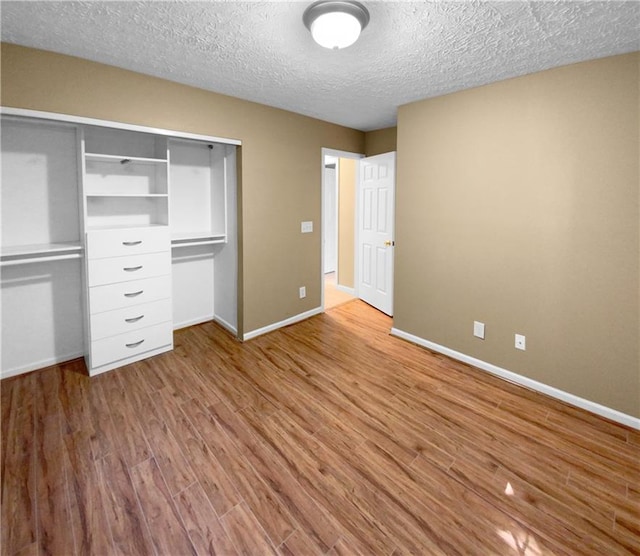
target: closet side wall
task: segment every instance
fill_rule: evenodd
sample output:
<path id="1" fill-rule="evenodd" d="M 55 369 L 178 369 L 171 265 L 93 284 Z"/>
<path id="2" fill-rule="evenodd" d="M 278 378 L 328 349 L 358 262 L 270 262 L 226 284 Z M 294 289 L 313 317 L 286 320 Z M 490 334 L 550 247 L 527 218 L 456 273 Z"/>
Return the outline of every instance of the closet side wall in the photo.
<path id="1" fill-rule="evenodd" d="M 215 308 L 214 315 L 215 320 L 233 333 L 237 333 L 238 325 L 237 312 L 237 300 L 238 292 L 237 288 L 238 278 L 237 268 L 238 260 L 238 236 L 237 205 L 236 168 L 236 147 L 221 147 L 226 151 L 222 154 L 227 185 L 227 243 L 215 246 L 214 285 Z"/>

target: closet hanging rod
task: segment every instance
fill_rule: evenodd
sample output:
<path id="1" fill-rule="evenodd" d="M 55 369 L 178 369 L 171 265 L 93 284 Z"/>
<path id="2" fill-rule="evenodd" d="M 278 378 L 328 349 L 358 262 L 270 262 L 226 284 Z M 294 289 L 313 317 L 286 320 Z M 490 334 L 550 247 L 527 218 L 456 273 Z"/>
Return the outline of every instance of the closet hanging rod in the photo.
<path id="1" fill-rule="evenodd" d="M 79 259 L 83 257 L 83 255 L 78 253 L 71 253 L 71 254 L 51 256 L 41 257 L 33 257 L 17 258 L 5 260 L 0 260 L 0 266 L 12 266 L 25 264 L 29 264 L 41 262 L 50 262 L 64 260 L 75 259 Z"/>

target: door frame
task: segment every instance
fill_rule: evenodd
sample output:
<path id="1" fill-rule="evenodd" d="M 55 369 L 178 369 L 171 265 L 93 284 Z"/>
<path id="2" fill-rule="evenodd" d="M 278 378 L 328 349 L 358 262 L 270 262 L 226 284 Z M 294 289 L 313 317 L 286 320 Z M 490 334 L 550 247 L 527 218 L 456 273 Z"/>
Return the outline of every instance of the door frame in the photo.
<path id="1" fill-rule="evenodd" d="M 325 156 L 330 156 L 337 157 L 338 161 L 336 165 L 336 180 L 338 193 L 337 200 L 339 197 L 339 158 L 345 158 L 359 160 L 365 157 L 364 154 L 321 147 L 321 181 L 320 185 L 321 191 L 321 209 L 319 226 L 320 232 L 320 259 L 321 299 L 321 312 L 325 311 L 324 272 L 324 229 L 323 225 L 324 221 L 325 189 L 325 173 L 324 169 L 325 163 Z M 355 280 L 357 269 L 357 253 L 354 252 L 355 257 L 354 266 L 354 282 L 355 296 L 358 297 L 357 284 Z M 357 196 L 356 198 L 356 208 L 354 216 L 355 236 L 356 244 L 354 250 L 357 245 Z M 359 165 L 356 165 L 356 182 L 355 186 L 357 191 L 359 179 Z M 338 268 L 338 262 L 336 259 L 336 276 Z"/>
<path id="2" fill-rule="evenodd" d="M 335 159 L 335 179 L 334 188 L 335 202 L 333 207 L 335 214 L 333 215 L 335 219 L 334 231 L 335 237 L 335 266 L 334 264 L 336 276 L 338 269 L 338 258 L 337 254 L 338 246 L 338 231 L 339 226 L 338 217 L 338 197 L 337 197 L 339 185 L 338 181 L 339 169 L 339 158 L 330 156 L 324 156 L 325 164 L 323 170 L 322 189 L 323 193 L 322 200 L 322 211 L 321 215 L 323 227 L 321 228 L 322 232 L 323 252 L 323 258 L 322 262 L 323 266 L 323 274 L 325 271 L 324 267 L 326 260 L 326 251 L 324 243 L 326 238 L 324 234 L 328 231 L 324 228 L 326 213 L 326 194 L 328 190 L 326 186 L 327 159 Z"/>

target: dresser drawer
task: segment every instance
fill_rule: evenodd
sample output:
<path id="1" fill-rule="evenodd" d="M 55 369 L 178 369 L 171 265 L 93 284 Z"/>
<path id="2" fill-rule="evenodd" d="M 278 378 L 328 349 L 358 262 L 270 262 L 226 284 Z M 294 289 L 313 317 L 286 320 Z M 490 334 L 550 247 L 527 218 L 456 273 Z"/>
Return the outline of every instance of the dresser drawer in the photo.
<path id="1" fill-rule="evenodd" d="M 171 280 L 170 275 L 158 277 L 93 287 L 89 288 L 89 310 L 92 315 L 98 313 L 142 304 L 171 297 Z"/>
<path id="2" fill-rule="evenodd" d="M 120 282 L 170 274 L 171 270 L 171 261 L 170 250 L 165 252 L 96 259 L 88 260 L 88 283 L 90 287 Z"/>
<path id="3" fill-rule="evenodd" d="M 90 322 L 91 338 L 93 341 L 112 336 L 125 333 L 172 320 L 172 308 L 170 299 L 164 299 L 162 300 L 143 304 L 116 310 L 99 313 L 91 316 Z"/>
<path id="4" fill-rule="evenodd" d="M 93 259 L 141 254 L 170 250 L 170 235 L 168 226 L 159 226 L 144 228 L 130 228 L 103 230 L 96 230 L 87 232 L 87 259 Z"/>
<path id="5" fill-rule="evenodd" d="M 93 368 L 97 367 L 168 345 L 173 343 L 173 334 L 171 322 L 167 322 L 156 325 L 91 342 L 91 364 Z"/>

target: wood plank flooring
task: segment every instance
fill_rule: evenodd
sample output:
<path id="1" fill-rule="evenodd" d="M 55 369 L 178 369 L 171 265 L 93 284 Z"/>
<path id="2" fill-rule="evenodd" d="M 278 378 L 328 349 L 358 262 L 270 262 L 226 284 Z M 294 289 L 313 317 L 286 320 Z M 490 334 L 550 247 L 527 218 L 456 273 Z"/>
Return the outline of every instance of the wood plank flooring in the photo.
<path id="1" fill-rule="evenodd" d="M 2 418 L 2 554 L 102 555 L 119 554 L 319 555 L 490 554 L 640 554 L 640 433 L 545 397 L 390 336 L 391 320 L 357 300 L 301 323 L 242 344 L 212 322 L 176 332 L 175 351 L 89 379 L 81 360 L 5 380 L 1 384 Z"/>

